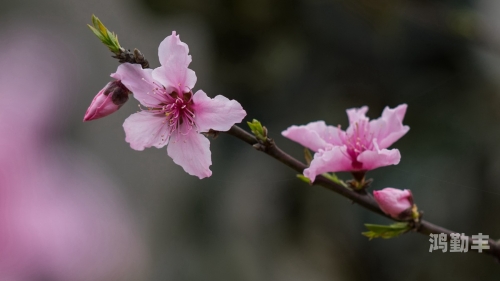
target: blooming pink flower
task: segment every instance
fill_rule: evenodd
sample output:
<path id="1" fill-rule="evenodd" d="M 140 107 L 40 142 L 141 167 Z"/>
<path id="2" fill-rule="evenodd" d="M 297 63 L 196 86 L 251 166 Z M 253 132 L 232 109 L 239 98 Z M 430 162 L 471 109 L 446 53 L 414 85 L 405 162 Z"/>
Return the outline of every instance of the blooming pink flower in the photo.
<path id="1" fill-rule="evenodd" d="M 385 188 L 381 190 L 373 192 L 375 199 L 379 205 L 383 212 L 389 215 L 394 218 L 402 218 L 407 216 L 411 214 L 410 211 L 413 205 L 413 199 L 412 194 L 410 190 L 401 190 L 393 188 Z"/>
<path id="2" fill-rule="evenodd" d="M 153 146 L 161 148 L 168 144 L 167 151 L 169 156 L 188 173 L 202 178 L 210 176 L 211 154 L 209 147 L 209 140 L 200 133 L 207 132 L 211 129 L 218 131 L 226 131 L 245 117 L 246 113 L 238 102 L 219 95 L 214 98 L 209 98 L 201 89 L 194 94 L 190 91 L 195 85 L 197 78 L 194 71 L 188 68 L 191 61 L 188 46 L 180 40 L 174 31 L 172 35 L 163 40 L 159 47 L 159 58 L 161 66 L 155 69 L 142 69 L 140 65 L 125 63 L 119 66 L 116 73 L 112 77 L 118 77 L 126 87 L 132 91 L 135 97 L 146 109 L 132 115 L 126 119 L 123 125 L 126 135 L 126 141 L 130 143 L 131 148 L 138 150 Z"/>
<path id="3" fill-rule="evenodd" d="M 118 110 L 128 99 L 130 92 L 119 80 L 115 80 L 108 83 L 94 98 L 84 117 L 84 121 L 88 121 L 101 118 L 111 114 Z"/>
<path id="4" fill-rule="evenodd" d="M 295 141 L 316 152 L 309 168 L 304 170 L 304 175 L 313 181 L 317 175 L 327 172 L 335 172 L 346 171 L 355 172 L 371 170 L 379 167 L 398 164 L 400 160 L 400 152 L 396 149 L 386 149 L 408 132 L 409 127 L 402 124 L 407 105 L 403 104 L 393 109 L 385 108 L 380 118 L 370 121 L 365 115 L 368 110 L 366 106 L 359 109 L 348 109 L 347 114 L 349 118 L 350 125 L 345 132 L 338 127 L 327 126 L 324 121 L 312 122 L 304 126 L 292 126 L 282 132 L 283 136 Z"/>

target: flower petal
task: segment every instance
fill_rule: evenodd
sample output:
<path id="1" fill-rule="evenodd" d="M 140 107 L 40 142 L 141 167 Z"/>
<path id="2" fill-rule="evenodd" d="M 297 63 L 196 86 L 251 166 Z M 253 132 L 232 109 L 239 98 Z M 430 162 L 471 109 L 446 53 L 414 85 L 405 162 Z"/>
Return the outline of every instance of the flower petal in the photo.
<path id="1" fill-rule="evenodd" d="M 176 31 L 173 31 L 171 35 L 167 37 L 160 43 L 158 51 L 159 59 L 161 65 L 165 66 L 169 64 L 172 59 L 186 67 L 191 63 L 192 59 L 190 55 L 188 55 L 189 51 L 188 45 L 180 40 L 179 35 L 176 34 Z"/>
<path id="2" fill-rule="evenodd" d="M 373 134 L 374 138 L 378 139 L 378 144 L 380 148 L 386 148 L 390 146 L 404 135 L 409 131 L 409 127 L 402 124 L 407 107 L 407 104 L 403 104 L 393 109 L 386 107 L 383 112 L 381 117 L 377 119 L 370 122 L 370 129 Z"/>
<path id="3" fill-rule="evenodd" d="M 286 130 L 282 132 L 282 135 L 316 152 L 324 148 L 329 144 L 335 145 L 339 145 L 343 144 L 340 137 L 345 133 L 336 127 L 331 126 L 327 126 L 324 121 L 315 121 L 317 122 L 312 122 L 306 125 L 298 126 L 291 126 Z"/>
<path id="4" fill-rule="evenodd" d="M 368 121 L 368 119 L 365 114 L 366 114 L 368 110 L 368 106 L 364 106 L 360 108 L 353 108 L 346 110 L 350 124 L 353 124 L 357 122 L 364 121 Z"/>
<path id="5" fill-rule="evenodd" d="M 141 111 L 130 116 L 126 119 L 123 125 L 126 136 L 126 142 L 130 143 L 131 148 L 137 150 L 141 151 L 148 147 L 154 146 L 158 148 L 164 147 L 169 141 L 169 129 L 168 123 L 165 122 L 165 116 L 162 114 L 153 113 L 145 111 Z"/>
<path id="6" fill-rule="evenodd" d="M 155 80 L 157 80 L 163 84 L 167 90 L 167 92 L 175 91 L 178 93 L 182 93 L 189 92 L 194 86 L 197 79 L 194 71 L 188 68 L 188 66 L 192 60 L 190 55 L 188 55 L 189 49 L 187 45 L 181 41 L 175 31 L 169 36 L 162 41 L 159 47 L 159 59 L 162 66 L 155 69 L 152 74 Z"/>
<path id="7" fill-rule="evenodd" d="M 372 191 L 375 199 L 384 213 L 388 214 L 393 217 L 396 218 L 400 217 L 402 213 L 413 207 L 413 198 L 412 194 L 410 190 L 402 190 L 388 187 L 378 191 Z"/>
<path id="8" fill-rule="evenodd" d="M 352 163 L 351 159 L 347 156 L 346 147 L 344 146 L 334 146 L 328 145 L 326 149 L 315 153 L 314 158 L 311 163 L 309 168 L 304 170 L 304 175 L 308 178 L 313 182 L 316 176 L 322 174 L 326 172 L 333 172 L 348 171 L 352 170 Z"/>
<path id="9" fill-rule="evenodd" d="M 193 108 L 195 116 L 195 121 L 200 132 L 207 132 L 211 129 L 219 131 L 227 131 L 236 123 L 241 122 L 246 115 L 246 111 L 242 108 L 241 104 L 234 100 L 230 100 L 223 96 L 219 95 L 212 99 L 207 96 L 205 92 L 198 90 L 193 97 Z"/>
<path id="10" fill-rule="evenodd" d="M 143 105 L 147 107 L 154 107 L 164 102 L 165 98 L 160 95 L 156 95 L 153 91 L 154 87 L 155 87 L 151 69 L 144 69 L 138 64 L 122 63 L 124 64 L 119 65 L 116 73 L 111 74 L 111 77 L 121 81 L 133 94 L 134 97 Z"/>
<path id="11" fill-rule="evenodd" d="M 367 150 L 363 152 L 357 157 L 357 161 L 362 162 L 362 170 L 372 170 L 380 167 L 392 165 L 397 165 L 400 161 L 401 156 L 398 149 L 390 149 L 392 150 L 384 149 L 380 150 L 377 143 L 377 139 L 374 139 L 373 142 L 375 150 Z"/>
<path id="12" fill-rule="evenodd" d="M 101 90 L 99 92 L 94 98 L 91 104 L 87 110 L 84 117 L 83 121 L 89 121 L 101 118 L 111 114 L 116 111 L 121 107 L 113 103 L 112 98 L 112 93 L 108 92 L 106 96 L 105 93 L 111 82 L 110 82 Z"/>
<path id="13" fill-rule="evenodd" d="M 182 167 L 184 171 L 191 175 L 198 176 L 200 179 L 211 176 L 212 172 L 209 168 L 212 163 L 211 159 L 210 142 L 206 137 L 198 133 L 194 129 L 190 129 L 186 135 L 181 134 L 182 130 L 174 135 L 172 135 L 172 139 L 167 148 L 168 155 L 172 158 L 174 162 Z"/>

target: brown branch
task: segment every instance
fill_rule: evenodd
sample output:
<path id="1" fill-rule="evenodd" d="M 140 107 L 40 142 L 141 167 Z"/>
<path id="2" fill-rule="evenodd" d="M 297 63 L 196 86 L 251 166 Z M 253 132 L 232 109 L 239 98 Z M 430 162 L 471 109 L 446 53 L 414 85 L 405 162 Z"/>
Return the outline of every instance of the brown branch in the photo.
<path id="1" fill-rule="evenodd" d="M 307 168 L 305 164 L 284 152 L 278 147 L 271 138 L 264 142 L 260 142 L 256 137 L 239 127 L 235 125 L 226 133 L 235 137 L 251 145 L 258 150 L 262 151 L 291 168 L 297 172 L 302 174 L 303 170 Z M 337 193 L 345 197 L 369 210 L 392 220 L 397 221 L 397 220 L 385 214 L 379 207 L 375 200 L 368 193 L 353 191 L 322 176 L 318 176 L 313 184 L 321 186 Z M 451 233 L 457 233 L 447 229 L 433 224 L 425 220 L 421 220 L 414 230 L 415 231 L 424 235 L 446 233 L 449 239 Z M 500 245 L 493 240 L 489 239 L 490 250 L 483 250 L 484 253 L 494 256 L 500 262 Z M 472 246 L 472 240 L 469 236 L 469 246 Z"/>

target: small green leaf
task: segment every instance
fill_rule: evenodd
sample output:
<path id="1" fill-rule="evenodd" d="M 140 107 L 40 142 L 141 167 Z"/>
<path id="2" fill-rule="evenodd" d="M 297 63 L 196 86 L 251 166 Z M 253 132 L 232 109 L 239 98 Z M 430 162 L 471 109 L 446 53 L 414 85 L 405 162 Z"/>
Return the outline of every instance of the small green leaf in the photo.
<path id="1" fill-rule="evenodd" d="M 94 26 L 88 25 L 89 27 L 95 35 L 99 38 L 101 42 L 107 46 L 112 52 L 118 55 L 120 51 L 121 46 L 120 45 L 117 37 L 114 33 L 109 31 L 98 18 L 94 15 L 92 15 L 92 25 Z"/>
<path id="2" fill-rule="evenodd" d="M 400 222 L 389 225 L 382 225 L 368 224 L 364 224 L 369 231 L 361 233 L 370 239 L 377 238 L 390 239 L 398 236 L 409 231 L 411 227 L 410 227 L 408 223 L 404 222 Z"/>
<path id="3" fill-rule="evenodd" d="M 336 174 L 334 173 L 324 173 L 321 175 L 328 179 L 335 182 L 338 182 L 339 180 Z"/>
<path id="4" fill-rule="evenodd" d="M 253 119 L 252 122 L 247 122 L 248 125 L 253 134 L 260 140 L 262 141 L 266 141 L 267 140 L 267 136 L 266 131 L 259 121 L 255 119 Z"/>
<path id="5" fill-rule="evenodd" d="M 339 179 L 335 173 L 323 173 L 322 176 L 334 182 L 347 188 L 347 187 L 346 183 Z"/>
<path id="6" fill-rule="evenodd" d="M 310 179 L 301 174 L 297 174 L 297 176 L 296 174 L 297 178 L 309 184 L 311 184 L 311 183 Z"/>
<path id="7" fill-rule="evenodd" d="M 102 34 L 106 34 L 107 30 L 106 28 L 98 18 L 95 19 L 97 19 L 98 27 L 100 31 Z"/>
<path id="8" fill-rule="evenodd" d="M 87 26 L 92 30 L 92 31 L 101 41 L 105 39 L 104 38 L 99 31 L 90 25 Z"/>
<path id="9" fill-rule="evenodd" d="M 97 26 L 96 27 L 98 26 L 98 21 L 99 21 L 97 17 L 95 15 L 91 15 L 93 16 L 91 17 L 93 26 Z"/>

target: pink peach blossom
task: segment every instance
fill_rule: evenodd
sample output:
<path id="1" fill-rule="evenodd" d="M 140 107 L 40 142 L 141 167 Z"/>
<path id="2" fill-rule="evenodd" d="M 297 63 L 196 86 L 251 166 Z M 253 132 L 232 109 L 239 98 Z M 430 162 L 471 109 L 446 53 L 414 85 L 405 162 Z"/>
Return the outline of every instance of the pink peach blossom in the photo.
<path id="1" fill-rule="evenodd" d="M 351 109 L 347 110 L 350 125 L 345 132 L 338 127 L 327 126 L 324 121 L 312 122 L 304 126 L 292 126 L 282 132 L 282 135 L 316 152 L 309 168 L 304 170 L 304 175 L 313 181 L 317 175 L 327 172 L 337 172 L 344 171 L 355 172 L 372 170 L 379 167 L 398 164 L 400 160 L 400 152 L 396 149 L 386 149 L 408 132 L 409 127 L 402 124 L 407 105 L 403 104 L 393 109 L 386 107 L 379 119 L 369 120 L 365 115 L 368 110 L 367 106 L 357 109 Z"/>
<path id="2" fill-rule="evenodd" d="M 119 80 L 115 80 L 108 83 L 94 98 L 90 106 L 87 110 L 83 121 L 89 121 L 107 116 L 115 112 L 128 100 L 128 96 L 130 92 Z"/>
<path id="3" fill-rule="evenodd" d="M 238 102 L 219 95 L 214 98 L 209 98 L 201 89 L 194 94 L 190 91 L 195 85 L 197 78 L 194 71 L 188 68 L 191 61 L 188 46 L 180 40 L 174 31 L 172 35 L 163 40 L 159 47 L 159 58 L 161 66 L 155 69 L 142 69 L 140 65 L 125 63 L 119 66 L 116 73 L 111 76 L 121 80 L 124 85 L 133 92 L 134 96 L 146 109 L 132 115 L 126 119 L 123 125 L 126 135 L 126 140 L 134 150 L 140 150 L 151 146 L 162 148 L 168 144 L 167 151 L 169 156 L 189 174 L 197 176 L 201 179 L 210 176 L 211 154 L 209 147 L 209 140 L 201 134 L 212 129 L 218 131 L 227 131 L 236 123 L 240 122 L 246 116 L 246 112 Z"/>
<path id="4" fill-rule="evenodd" d="M 413 199 L 412 194 L 410 190 L 401 190 L 393 188 L 388 187 L 378 191 L 373 192 L 375 200 L 376 200 L 383 212 L 389 215 L 394 218 L 401 218 L 412 208 L 413 204 Z"/>

